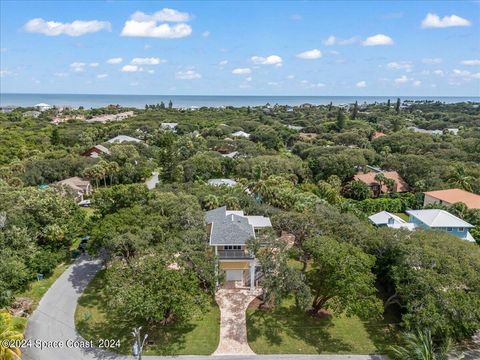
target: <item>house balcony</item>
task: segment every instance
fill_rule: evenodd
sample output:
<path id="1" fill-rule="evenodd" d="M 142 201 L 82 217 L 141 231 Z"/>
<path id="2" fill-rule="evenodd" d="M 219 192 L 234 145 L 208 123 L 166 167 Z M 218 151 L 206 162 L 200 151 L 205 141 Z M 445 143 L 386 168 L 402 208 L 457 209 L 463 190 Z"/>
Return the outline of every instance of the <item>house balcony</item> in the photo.
<path id="1" fill-rule="evenodd" d="M 243 250 L 218 250 L 217 254 L 220 260 L 221 259 L 252 259 L 255 257 L 251 254 L 247 252 L 249 251 Z"/>

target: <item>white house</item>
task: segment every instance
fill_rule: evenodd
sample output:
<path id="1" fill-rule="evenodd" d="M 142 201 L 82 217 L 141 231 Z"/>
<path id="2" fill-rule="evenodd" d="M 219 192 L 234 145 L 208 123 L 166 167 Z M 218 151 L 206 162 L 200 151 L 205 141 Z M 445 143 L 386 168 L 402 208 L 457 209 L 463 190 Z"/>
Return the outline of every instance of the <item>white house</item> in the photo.
<path id="1" fill-rule="evenodd" d="M 255 237 L 257 232 L 265 228 L 270 228 L 272 225 L 269 218 L 261 216 L 246 216 L 243 211 L 228 211 L 225 206 L 205 212 L 205 221 L 208 227 L 209 237 L 209 245 L 213 247 L 218 260 L 218 267 L 219 271 L 224 273 L 226 281 L 230 281 L 241 286 L 249 286 L 250 290 L 254 290 L 256 285 L 256 277 L 258 264 L 253 254 L 248 251 L 247 246 L 247 241 L 251 238 Z"/>
<path id="2" fill-rule="evenodd" d="M 414 230 L 414 224 L 407 223 L 407 222 L 398 216 L 394 214 L 390 213 L 386 211 L 382 211 L 373 215 L 369 216 L 369 220 L 375 225 L 380 227 L 385 226 L 391 228 L 397 228 L 397 229 L 401 228 L 410 230 Z"/>
<path id="3" fill-rule="evenodd" d="M 229 187 L 234 186 L 238 183 L 235 180 L 231 179 L 209 179 L 208 182 L 209 185 L 216 186 L 225 186 Z"/>
<path id="4" fill-rule="evenodd" d="M 45 103 L 38 103 L 40 104 L 36 104 L 34 107 L 38 109 L 38 110 L 42 112 L 48 110 L 52 109 L 54 107 L 50 105 Z"/>
<path id="5" fill-rule="evenodd" d="M 161 123 L 161 128 L 167 130 L 173 131 L 175 132 L 178 125 L 178 123 L 174 123 L 166 122 L 165 123 Z"/>
<path id="6" fill-rule="evenodd" d="M 107 141 L 109 143 L 115 143 L 132 142 L 136 142 L 138 143 L 142 141 L 139 139 L 124 135 L 119 135 Z"/>
<path id="7" fill-rule="evenodd" d="M 232 133 L 233 138 L 234 137 L 238 137 L 249 138 L 250 136 L 251 135 L 243 131 L 239 131 Z"/>

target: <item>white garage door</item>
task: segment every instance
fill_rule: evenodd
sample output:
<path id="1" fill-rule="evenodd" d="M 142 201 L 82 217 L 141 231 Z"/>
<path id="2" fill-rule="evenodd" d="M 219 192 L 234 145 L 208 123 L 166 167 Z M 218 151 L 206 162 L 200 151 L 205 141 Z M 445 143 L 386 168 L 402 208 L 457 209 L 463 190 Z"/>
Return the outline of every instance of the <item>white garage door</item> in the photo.
<path id="1" fill-rule="evenodd" d="M 242 281 L 243 279 L 243 270 L 226 270 L 226 280 L 229 281 Z"/>

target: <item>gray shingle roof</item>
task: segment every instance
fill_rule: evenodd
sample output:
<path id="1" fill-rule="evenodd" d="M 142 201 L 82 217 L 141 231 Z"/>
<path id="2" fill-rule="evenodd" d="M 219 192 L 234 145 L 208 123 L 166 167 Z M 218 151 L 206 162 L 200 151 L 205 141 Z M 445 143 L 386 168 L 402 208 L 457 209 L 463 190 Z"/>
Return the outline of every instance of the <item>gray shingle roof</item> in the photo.
<path id="1" fill-rule="evenodd" d="M 226 207 L 222 207 L 208 211 L 205 216 L 205 221 L 207 224 L 211 224 L 210 241 L 210 245 L 244 245 L 248 239 L 254 236 L 254 229 L 249 223 L 247 218 L 233 214 L 229 215 L 226 214 Z"/>

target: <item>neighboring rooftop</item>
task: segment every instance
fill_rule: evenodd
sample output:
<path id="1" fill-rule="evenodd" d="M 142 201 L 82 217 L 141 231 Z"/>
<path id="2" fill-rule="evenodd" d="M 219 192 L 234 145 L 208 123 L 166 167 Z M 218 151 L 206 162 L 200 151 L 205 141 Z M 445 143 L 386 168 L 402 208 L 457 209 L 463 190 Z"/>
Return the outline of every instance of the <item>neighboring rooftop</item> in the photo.
<path id="1" fill-rule="evenodd" d="M 409 191 L 409 187 L 407 183 L 403 179 L 396 171 L 381 171 L 379 172 L 372 171 L 365 173 L 358 173 L 354 176 L 354 180 L 359 180 L 365 183 L 370 186 L 379 183 L 375 180 L 375 176 L 381 172 L 386 178 L 395 180 L 397 188 L 396 187 L 396 192 L 405 192 Z M 382 192 L 388 192 L 386 185 L 382 185 Z"/>
<path id="2" fill-rule="evenodd" d="M 398 229 L 401 228 L 405 228 L 410 230 L 414 230 L 414 224 L 408 223 L 404 220 L 398 216 L 389 212 L 385 211 L 380 212 L 369 216 L 369 220 L 376 226 L 385 226 Z"/>
<path id="3" fill-rule="evenodd" d="M 473 228 L 474 226 L 461 219 L 454 215 L 444 210 L 436 209 L 425 209 L 421 210 L 407 210 L 406 213 L 414 217 L 431 228 L 458 227 Z"/>
<path id="4" fill-rule="evenodd" d="M 72 189 L 79 191 L 87 191 L 90 186 L 90 182 L 79 177 L 72 177 L 57 182 L 56 184 L 61 185 L 65 185 L 71 188 Z"/>
<path id="5" fill-rule="evenodd" d="M 458 188 L 453 189 L 441 190 L 426 192 L 424 194 L 447 203 L 452 204 L 460 202 L 464 203 L 469 209 L 480 209 L 480 195 L 475 194 Z"/>
<path id="6" fill-rule="evenodd" d="M 161 124 L 161 128 L 166 129 L 175 130 L 178 124 L 179 123 L 175 123 L 166 122 L 162 123 Z"/>
<path id="7" fill-rule="evenodd" d="M 141 142 L 141 140 L 139 139 L 124 135 L 119 135 L 107 141 L 109 143 L 115 143 L 132 142 Z"/>
<path id="8" fill-rule="evenodd" d="M 233 133 L 232 132 L 232 136 L 236 137 L 240 137 L 249 138 L 250 136 L 251 135 L 243 131 L 238 131 Z"/>
<path id="9" fill-rule="evenodd" d="M 209 185 L 218 186 L 234 186 L 238 183 L 235 180 L 231 179 L 209 179 L 208 182 Z"/>

